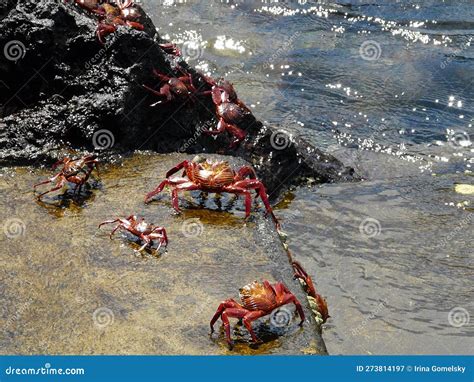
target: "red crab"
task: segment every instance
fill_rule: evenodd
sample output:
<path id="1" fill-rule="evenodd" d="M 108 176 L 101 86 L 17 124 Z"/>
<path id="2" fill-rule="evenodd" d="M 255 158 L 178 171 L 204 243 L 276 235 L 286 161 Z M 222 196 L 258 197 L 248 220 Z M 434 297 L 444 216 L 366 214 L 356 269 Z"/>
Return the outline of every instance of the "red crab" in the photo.
<path id="1" fill-rule="evenodd" d="M 216 83 L 212 78 L 206 77 L 206 82 L 212 86 L 211 95 L 212 93 L 212 99 L 216 107 L 216 113 L 218 120 L 217 130 L 205 130 L 204 133 L 211 135 L 218 135 L 226 131 L 233 137 L 230 148 L 234 148 L 238 146 L 241 141 L 245 138 L 246 132 L 237 126 L 244 120 L 245 116 L 251 114 L 251 112 L 245 104 L 239 100 L 232 83 L 221 78 Z"/>
<path id="2" fill-rule="evenodd" d="M 75 160 L 66 157 L 54 164 L 51 168 L 55 169 L 59 166 L 62 165 L 61 171 L 50 179 L 44 181 L 34 185 L 35 191 L 38 186 L 50 183 L 55 183 L 55 186 L 51 189 L 42 193 L 37 197 L 39 200 L 46 194 L 59 190 L 68 182 L 76 184 L 74 191 L 75 193 L 79 188 L 79 191 L 88 180 L 93 170 L 96 169 L 99 162 L 94 155 L 87 155 L 79 159 Z"/>
<path id="3" fill-rule="evenodd" d="M 155 69 L 153 72 L 155 76 L 159 79 L 160 89 L 156 90 L 144 84 L 143 87 L 159 97 L 163 98 L 168 102 L 177 100 L 181 101 L 185 101 L 195 96 L 210 94 L 208 91 L 203 92 L 199 92 L 193 84 L 193 79 L 191 74 L 186 72 L 181 68 L 179 68 L 183 75 L 179 77 L 171 77 L 164 74 Z M 151 106 L 155 106 L 158 104 L 164 102 L 161 100 L 151 105 Z"/>
<path id="4" fill-rule="evenodd" d="M 162 44 L 157 44 L 167 53 L 173 55 L 177 57 L 183 56 L 182 55 L 181 50 L 178 48 L 176 44 L 172 43 L 160 43 Z"/>
<path id="5" fill-rule="evenodd" d="M 303 281 L 306 292 L 310 296 L 315 300 L 317 307 L 318 312 L 320 313 L 323 320 L 323 323 L 326 322 L 329 317 L 327 302 L 321 295 L 317 293 L 311 278 L 305 271 L 300 263 L 296 261 L 292 261 L 292 265 L 295 271 L 295 277 L 302 281 Z"/>
<path id="6" fill-rule="evenodd" d="M 305 318 L 303 308 L 298 300 L 282 282 L 278 282 L 272 285 L 264 279 L 263 284 L 256 281 L 245 286 L 239 290 L 239 293 L 242 304 L 237 303 L 234 299 L 225 300 L 219 306 L 210 323 L 211 332 L 215 331 L 213 327 L 218 318 L 220 317 L 224 325 L 227 341 L 230 348 L 234 345 L 230 335 L 230 329 L 229 318 L 235 318 L 242 319 L 243 323 L 251 335 L 253 343 L 260 342 L 252 329 L 251 322 L 270 313 L 277 308 L 290 303 L 294 304 L 299 314 L 301 321 L 299 325 L 303 325 Z"/>
<path id="7" fill-rule="evenodd" d="M 279 230 L 280 225 L 271 208 L 264 185 L 256 177 L 255 171 L 249 166 L 244 166 L 236 171 L 225 161 L 210 161 L 198 156 L 191 161 L 185 160 L 167 172 L 165 180 L 161 182 L 157 188 L 146 195 L 144 203 L 148 203 L 153 197 L 161 192 L 165 186 L 170 186 L 172 191 L 172 201 L 174 209 L 178 212 L 180 212 L 178 200 L 178 191 L 193 190 L 199 190 L 212 193 L 220 193 L 224 192 L 245 196 L 246 219 L 250 216 L 252 199 L 250 190 L 255 190 L 262 200 L 265 206 L 267 213 L 270 214 Z M 183 176 L 171 178 L 169 177 L 184 168 Z"/>
<path id="8" fill-rule="evenodd" d="M 115 0 L 115 5 L 107 3 L 102 3 L 98 0 L 75 0 L 75 3 L 98 16 L 100 21 L 96 32 L 99 40 L 103 45 L 105 42 L 105 37 L 113 33 L 117 30 L 117 26 L 122 25 L 126 25 L 138 30 L 144 30 L 144 26 L 134 20 L 140 16 L 137 10 L 133 6 L 133 0 Z"/>
<path id="9" fill-rule="evenodd" d="M 125 219 L 120 218 L 113 220 L 108 220 L 101 223 L 98 228 L 106 224 L 118 223 L 118 225 L 114 228 L 110 234 L 111 239 L 116 231 L 120 228 L 122 228 L 126 230 L 142 240 L 144 242 L 143 246 L 139 248 L 138 252 L 140 252 L 153 244 L 153 241 L 157 240 L 159 244 L 158 243 L 157 251 L 163 245 L 167 246 L 168 240 L 165 228 L 146 223 L 143 218 L 139 220 L 134 214 Z"/>
<path id="10" fill-rule="evenodd" d="M 125 25 L 138 30 L 144 30 L 144 26 L 141 24 L 133 20 L 139 17 L 138 11 L 132 7 L 133 1 L 131 0 L 116 0 L 117 7 L 109 4 L 104 4 L 101 6 L 103 10 L 97 31 L 97 35 L 100 42 L 103 44 L 105 43 L 104 38 L 108 35 L 114 33 L 119 25 Z"/>

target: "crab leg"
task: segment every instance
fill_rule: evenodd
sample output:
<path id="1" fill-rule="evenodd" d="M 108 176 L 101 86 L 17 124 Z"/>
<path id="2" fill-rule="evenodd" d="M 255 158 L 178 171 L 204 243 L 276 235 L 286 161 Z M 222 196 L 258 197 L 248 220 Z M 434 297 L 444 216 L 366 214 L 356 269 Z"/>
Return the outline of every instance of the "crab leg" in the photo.
<path id="1" fill-rule="evenodd" d="M 181 184 L 178 184 L 176 187 L 172 189 L 172 197 L 173 207 L 174 207 L 176 211 L 180 213 L 181 211 L 179 207 L 178 191 L 190 191 L 199 190 L 200 186 L 197 185 L 187 180 Z"/>
<path id="2" fill-rule="evenodd" d="M 64 178 L 61 174 L 60 179 L 55 187 L 50 190 L 43 193 L 38 196 L 38 200 L 41 200 L 42 197 L 47 194 L 51 192 L 57 191 L 58 190 L 62 188 L 66 183 L 66 178 Z"/>
<path id="3" fill-rule="evenodd" d="M 171 183 L 169 179 L 164 179 L 166 180 L 162 181 L 156 189 L 146 194 L 145 199 L 145 203 L 149 203 L 151 198 L 158 194 L 163 190 L 165 186 L 170 185 L 171 185 Z"/>
<path id="4" fill-rule="evenodd" d="M 109 236 L 110 236 L 110 238 L 111 240 L 113 236 L 117 230 L 121 227 L 122 227 L 122 224 L 118 224 L 111 232 Z"/>
<path id="5" fill-rule="evenodd" d="M 203 133 L 210 135 L 218 135 L 225 131 L 227 131 L 234 136 L 234 139 L 229 147 L 232 148 L 236 146 L 239 143 L 246 137 L 246 133 L 241 129 L 233 124 L 229 124 L 222 118 L 220 118 L 216 130 L 203 130 Z"/>
<path id="6" fill-rule="evenodd" d="M 147 236 L 149 235 L 145 235 L 141 234 L 140 237 L 145 243 L 138 249 L 138 253 L 139 252 L 143 251 L 146 247 L 150 245 L 151 241 L 151 239 Z"/>
<path id="7" fill-rule="evenodd" d="M 119 8 L 123 10 L 129 7 L 133 4 L 133 0 L 116 0 L 116 3 Z"/>
<path id="8" fill-rule="evenodd" d="M 295 271 L 294 277 L 299 279 L 303 281 L 305 285 L 306 293 L 315 299 L 318 306 L 319 313 L 320 313 L 325 323 L 329 316 L 330 318 L 326 300 L 317 292 L 314 286 L 313 282 L 311 278 L 307 273 L 299 262 L 293 260 L 292 265 Z"/>
<path id="9" fill-rule="evenodd" d="M 160 240 L 160 247 L 162 243 L 165 245 L 169 244 L 168 243 L 168 239 L 166 231 L 164 227 L 157 227 L 153 229 L 154 230 L 150 233 L 150 237 L 153 237 L 153 234 L 157 234 L 159 235 L 158 237 Z"/>
<path id="10" fill-rule="evenodd" d="M 245 177 L 249 175 L 250 179 L 256 179 L 257 177 L 255 171 L 252 167 L 248 166 L 243 166 L 237 171 L 237 175 L 235 179 L 236 181 L 240 180 L 244 180 Z"/>
<path id="11" fill-rule="evenodd" d="M 292 303 L 295 305 L 296 309 L 298 312 L 301 319 L 301 321 L 299 325 L 302 326 L 304 322 L 305 318 L 305 315 L 302 307 L 301 304 L 294 294 L 287 288 L 285 284 L 281 283 L 277 283 L 274 288 L 275 292 L 278 296 L 283 294 L 285 296 L 284 300 L 284 304 Z"/>
<path id="12" fill-rule="evenodd" d="M 169 81 L 171 77 L 168 76 L 163 74 L 157 70 L 155 69 L 153 69 L 153 73 L 161 82 L 165 82 Z"/>
<path id="13" fill-rule="evenodd" d="M 188 166 L 189 162 L 188 160 L 184 160 L 184 161 L 180 163 L 176 166 L 169 170 L 166 174 L 166 178 L 168 178 L 172 175 L 184 168 Z"/>
<path id="14" fill-rule="evenodd" d="M 255 334 L 252 327 L 251 322 L 269 313 L 261 310 L 256 310 L 258 311 L 253 311 L 247 312 L 243 318 L 243 322 L 245 326 L 249 332 L 252 338 L 253 342 L 257 343 L 258 342 L 260 341 L 256 335 Z"/>
<path id="15" fill-rule="evenodd" d="M 180 50 L 175 44 L 171 43 L 164 43 L 160 44 L 157 45 L 159 45 L 161 49 L 163 49 L 166 53 L 174 55 L 179 57 L 182 54 Z"/>
<path id="16" fill-rule="evenodd" d="M 98 228 L 100 229 L 100 227 L 106 224 L 111 224 L 115 223 L 120 222 L 112 231 L 109 236 L 111 240 L 115 233 L 122 225 L 123 224 L 122 219 L 116 219 L 114 220 L 108 220 L 103 222 L 99 224 Z"/>
<path id="17" fill-rule="evenodd" d="M 242 318 L 248 311 L 233 299 L 229 299 L 222 302 L 218 307 L 210 323 L 211 334 L 214 332 L 214 325 L 220 316 L 223 323 L 226 334 L 226 340 L 231 348 L 233 344 L 230 334 L 230 325 L 228 317 L 229 313 L 234 313 L 232 317 Z M 237 317 L 236 312 L 241 312 L 238 317 Z"/>
<path id="18" fill-rule="evenodd" d="M 34 185 L 34 189 L 35 189 L 39 186 L 53 182 L 61 175 L 59 174 L 42 182 L 38 183 Z"/>
<path id="19" fill-rule="evenodd" d="M 305 318 L 305 315 L 301 304 L 297 298 L 291 293 L 291 292 L 287 294 L 290 296 L 287 301 L 288 301 L 289 304 L 290 302 L 294 304 L 299 315 L 301 320 L 299 325 L 302 326 L 304 322 Z"/>
<path id="20" fill-rule="evenodd" d="M 232 299 L 228 299 L 220 303 L 210 323 L 211 332 L 213 333 L 214 331 L 214 327 L 213 327 L 215 323 L 222 314 L 226 308 L 244 308 L 238 303 Z"/>
<path id="21" fill-rule="evenodd" d="M 255 189 L 262 200 L 265 206 L 267 214 L 270 214 L 278 230 L 280 229 L 280 224 L 278 220 L 274 214 L 269 202 L 268 197 L 266 193 L 265 188 L 259 180 L 255 179 L 247 179 L 236 182 L 233 186 L 234 188 L 243 189 L 241 188 L 250 189 Z"/>
<path id="22" fill-rule="evenodd" d="M 57 168 L 60 165 L 70 161 L 70 158 L 66 157 L 62 159 L 53 164 L 51 167 L 53 170 Z"/>
<path id="23" fill-rule="evenodd" d="M 303 280 L 306 285 L 308 290 L 307 291 L 310 296 L 315 297 L 316 295 L 316 291 L 314 285 L 310 276 L 305 271 L 300 263 L 296 261 L 292 261 L 292 265 L 295 271 L 294 277 Z"/>
<path id="24" fill-rule="evenodd" d="M 151 92 L 155 95 L 161 97 L 165 97 L 168 102 L 172 100 L 172 97 L 169 85 L 167 85 L 167 84 L 160 88 L 160 92 L 146 85 L 142 85 L 145 89 Z M 160 101 L 156 102 L 151 105 L 149 105 L 153 107 L 160 103 L 162 103 L 161 99 Z"/>
<path id="25" fill-rule="evenodd" d="M 166 231 L 163 227 L 155 227 L 149 235 L 147 235 L 150 239 L 152 241 L 157 239 L 159 243 L 157 249 L 158 250 L 160 249 L 162 245 L 163 245 L 167 246 L 168 242 Z"/>
<path id="26" fill-rule="evenodd" d="M 251 194 L 246 188 L 238 187 L 236 182 L 236 184 L 234 185 L 225 187 L 224 191 L 238 195 L 245 195 L 245 209 L 246 213 L 245 218 L 247 219 L 250 215 L 251 211 L 251 207 L 252 201 Z"/>
<path id="27" fill-rule="evenodd" d="M 117 29 L 114 25 L 102 23 L 100 23 L 98 27 L 96 32 L 99 42 L 103 45 L 105 45 L 105 37 L 115 32 Z"/>
<path id="28" fill-rule="evenodd" d="M 184 178 L 175 178 L 177 179 L 166 179 L 162 181 L 156 189 L 148 193 L 145 197 L 145 203 L 149 203 L 151 198 L 158 194 L 163 190 L 165 186 L 169 186 L 172 187 L 172 194 L 174 189 L 177 185 L 178 185 L 189 182 L 189 180 Z M 180 170 L 178 168 L 175 172 Z M 168 174 L 167 173 L 167 178 L 168 178 Z"/>
<path id="29" fill-rule="evenodd" d="M 146 28 L 140 23 L 132 21 L 128 21 L 127 19 L 126 24 L 126 25 L 134 29 L 142 31 Z"/>

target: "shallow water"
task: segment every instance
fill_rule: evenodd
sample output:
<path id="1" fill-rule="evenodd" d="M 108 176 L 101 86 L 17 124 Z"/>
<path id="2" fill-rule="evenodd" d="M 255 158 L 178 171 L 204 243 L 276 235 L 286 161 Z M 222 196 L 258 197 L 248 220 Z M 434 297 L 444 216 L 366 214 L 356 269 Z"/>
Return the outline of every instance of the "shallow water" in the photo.
<path id="1" fill-rule="evenodd" d="M 242 99 L 252 107 L 256 116 L 293 134 L 301 135 L 355 166 L 367 180 L 358 184 L 325 185 L 317 188 L 300 189 L 289 195 L 278 212 L 289 235 L 290 247 L 316 278 L 320 292 L 327 296 L 332 316 L 324 333 L 329 353 L 471 353 L 474 345 L 473 317 L 473 196 L 458 184 L 472 184 L 474 77 L 474 8 L 471 1 L 371 1 L 267 2 L 170 2 L 144 3 L 162 35 L 180 44 L 190 63 L 213 75 L 224 75 L 234 82 Z"/>
<path id="2" fill-rule="evenodd" d="M 248 223 L 244 222 L 243 203 L 227 196 L 219 198 L 197 192 L 179 196 L 183 214 L 176 215 L 171 207 L 169 193 L 165 192 L 148 206 L 143 203 L 144 195 L 155 187 L 169 169 L 184 159 L 183 155 L 137 154 L 118 163 L 102 166 L 99 178 L 91 182 L 91 187 L 73 197 L 71 188 L 45 196 L 43 202 L 37 202 L 32 191 L 33 184 L 52 174 L 49 169 L 9 168 L 0 170 L 0 220 L 2 224 L 0 267 L 0 354 L 317 354 L 325 351 L 301 287 L 293 277 L 292 269 L 271 220 L 263 218 L 263 212 L 256 208 Z M 234 350 L 228 351 L 219 319 L 215 326 L 216 332 L 210 337 L 209 322 L 220 302 L 228 298 L 238 299 L 238 289 L 254 280 L 283 281 L 304 305 L 307 319 L 301 329 L 293 306 L 286 306 L 253 323 L 256 334 L 265 342 L 259 346 L 248 346 L 249 333 L 232 318 L 232 335 L 236 342 Z M 145 218 L 147 222 L 166 227 L 169 239 L 167 250 L 152 250 L 139 254 L 134 251 L 140 247 L 131 236 L 119 230 L 111 241 L 109 235 L 115 225 L 97 226 L 104 220 L 126 217 L 131 213 Z"/>

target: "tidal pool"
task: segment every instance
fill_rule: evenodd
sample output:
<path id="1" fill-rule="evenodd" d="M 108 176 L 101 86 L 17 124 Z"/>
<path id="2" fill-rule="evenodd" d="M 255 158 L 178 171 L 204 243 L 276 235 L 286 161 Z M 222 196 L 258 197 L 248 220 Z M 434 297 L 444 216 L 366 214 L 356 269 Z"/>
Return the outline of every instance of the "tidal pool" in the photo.
<path id="1" fill-rule="evenodd" d="M 177 216 L 171 206 L 169 191 L 147 206 L 143 203 L 144 195 L 151 190 L 164 178 L 166 171 L 184 159 L 184 155 L 155 155 L 137 154 L 116 164 L 101 166 L 100 175 L 79 198 L 74 198 L 71 190 L 47 195 L 41 203 L 33 195 L 33 184 L 53 173 L 48 169 L 16 168 L 1 169 L 0 182 L 0 218 L 2 222 L 0 269 L 0 353 L 5 354 L 318 354 L 326 351 L 299 283 L 292 278 L 293 274 L 285 252 L 270 220 L 263 218 L 263 208 L 254 212 L 250 221 L 245 225 L 242 202 L 225 195 L 219 198 L 197 192 L 182 194 L 180 198 L 183 213 Z M 229 298 L 238 299 L 238 289 L 253 280 L 284 281 L 305 306 L 307 320 L 302 329 L 291 305 L 253 324 L 264 343 L 258 347 L 247 345 L 249 335 L 243 326 L 233 325 L 232 336 L 237 340 L 233 352 L 228 351 L 218 320 L 215 333 L 210 337 L 209 321 L 222 300 Z M 170 242 L 166 251 L 139 254 L 133 251 L 139 247 L 129 235 L 118 232 L 112 241 L 108 235 L 114 226 L 106 226 L 99 230 L 97 225 L 104 220 L 132 215 L 144 216 L 147 221 L 166 227 Z"/>

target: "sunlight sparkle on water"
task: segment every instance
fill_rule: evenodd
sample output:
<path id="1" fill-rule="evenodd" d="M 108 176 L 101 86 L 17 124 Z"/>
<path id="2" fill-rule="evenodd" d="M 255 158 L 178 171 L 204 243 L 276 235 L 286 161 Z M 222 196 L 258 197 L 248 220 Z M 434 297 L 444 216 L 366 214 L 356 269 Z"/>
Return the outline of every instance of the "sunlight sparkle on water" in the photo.
<path id="1" fill-rule="evenodd" d="M 230 37 L 229 38 L 224 35 L 220 35 L 219 37 L 218 35 L 214 44 L 214 48 L 218 50 L 224 50 L 226 49 L 236 51 L 242 54 L 246 51 L 245 47 L 243 46 L 241 41 L 237 41 Z"/>

